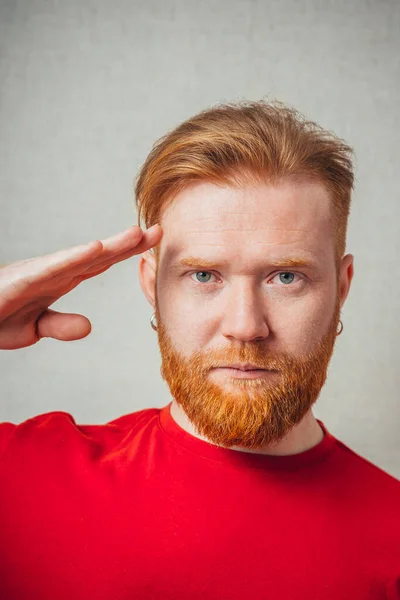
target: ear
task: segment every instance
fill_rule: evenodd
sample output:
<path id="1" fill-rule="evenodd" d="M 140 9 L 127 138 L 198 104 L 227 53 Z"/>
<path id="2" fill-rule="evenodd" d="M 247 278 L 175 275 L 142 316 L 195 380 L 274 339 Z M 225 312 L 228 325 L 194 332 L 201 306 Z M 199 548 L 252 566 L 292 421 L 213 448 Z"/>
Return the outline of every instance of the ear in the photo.
<path id="1" fill-rule="evenodd" d="M 156 273 L 156 259 L 153 253 L 149 250 L 142 254 L 139 263 L 139 276 L 140 284 L 144 294 L 151 305 L 155 309 L 155 295 Z"/>
<path id="2" fill-rule="evenodd" d="M 348 253 L 342 260 L 341 270 L 340 275 L 340 302 L 342 307 L 348 295 L 350 289 L 351 283 L 354 273 L 354 256 Z"/>

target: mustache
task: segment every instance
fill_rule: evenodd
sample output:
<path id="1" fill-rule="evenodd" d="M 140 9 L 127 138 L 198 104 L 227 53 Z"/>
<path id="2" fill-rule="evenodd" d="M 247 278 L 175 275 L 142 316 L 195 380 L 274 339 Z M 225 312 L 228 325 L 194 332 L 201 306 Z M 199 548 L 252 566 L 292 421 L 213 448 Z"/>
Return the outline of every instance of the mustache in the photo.
<path id="1" fill-rule="evenodd" d="M 251 365 L 253 369 L 275 370 L 279 370 L 287 368 L 294 364 L 294 360 L 297 364 L 302 361 L 298 355 L 295 359 L 286 354 L 277 354 L 271 355 L 270 351 L 263 350 L 259 348 L 249 348 L 235 349 L 221 349 L 197 352 L 191 356 L 190 363 L 193 365 L 197 365 L 205 370 L 221 367 L 225 367 L 233 365 Z"/>

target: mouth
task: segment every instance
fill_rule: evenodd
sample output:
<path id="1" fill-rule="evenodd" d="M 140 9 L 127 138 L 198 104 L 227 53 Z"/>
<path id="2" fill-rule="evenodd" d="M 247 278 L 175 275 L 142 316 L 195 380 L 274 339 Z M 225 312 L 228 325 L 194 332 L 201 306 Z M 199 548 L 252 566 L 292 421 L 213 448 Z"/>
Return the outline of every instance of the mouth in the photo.
<path id="1" fill-rule="evenodd" d="M 238 379 L 252 379 L 267 378 L 278 372 L 276 370 L 272 370 L 261 368 L 257 366 L 249 364 L 244 365 L 224 365 L 214 368 L 215 371 L 221 373 L 227 377 L 231 377 Z"/>
<path id="2" fill-rule="evenodd" d="M 221 365 L 216 368 L 228 368 L 243 371 L 254 371 L 258 370 L 262 371 L 266 371 L 269 369 L 265 369 L 256 365 L 248 363 L 244 364 L 237 364 Z"/>

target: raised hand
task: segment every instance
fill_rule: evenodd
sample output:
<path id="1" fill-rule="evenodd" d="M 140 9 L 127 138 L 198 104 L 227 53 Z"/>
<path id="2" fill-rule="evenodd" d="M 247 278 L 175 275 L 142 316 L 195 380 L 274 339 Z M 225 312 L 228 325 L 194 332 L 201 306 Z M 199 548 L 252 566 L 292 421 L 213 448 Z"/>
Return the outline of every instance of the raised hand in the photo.
<path id="1" fill-rule="evenodd" d="M 57 312 L 48 308 L 61 297 L 76 287 L 83 281 L 102 273 L 117 263 L 144 252 L 157 245 L 164 234 L 160 225 L 155 225 L 144 231 L 138 226 L 133 226 L 124 231 L 104 240 L 96 240 L 89 243 L 61 250 L 49 255 L 14 262 L 0 269 L 0 349 L 17 349 L 33 345 L 43 337 L 49 337 L 64 341 L 76 340 L 86 337 L 91 331 L 91 322 L 83 315 Z"/>

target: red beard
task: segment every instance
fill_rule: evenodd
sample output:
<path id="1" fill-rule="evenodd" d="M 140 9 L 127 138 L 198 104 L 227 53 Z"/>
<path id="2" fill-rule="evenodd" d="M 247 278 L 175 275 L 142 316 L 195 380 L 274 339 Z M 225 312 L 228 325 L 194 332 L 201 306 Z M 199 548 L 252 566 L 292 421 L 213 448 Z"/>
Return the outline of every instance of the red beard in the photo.
<path id="1" fill-rule="evenodd" d="M 286 354 L 269 356 L 267 346 L 255 343 L 240 347 L 233 346 L 218 350 L 198 351 L 187 358 L 176 351 L 160 317 L 158 306 L 156 302 L 157 331 L 162 360 L 161 373 L 178 405 L 182 408 L 198 433 L 214 444 L 226 447 L 239 446 L 250 449 L 257 449 L 279 442 L 296 425 L 301 422 L 316 401 L 326 380 L 328 368 L 335 344 L 340 313 L 340 297 L 336 302 L 335 312 L 328 331 L 311 352 L 303 355 L 293 356 Z M 264 379 L 234 379 L 221 385 L 211 380 L 210 371 L 212 367 L 235 363 L 254 363 L 260 368 L 280 371 Z"/>

